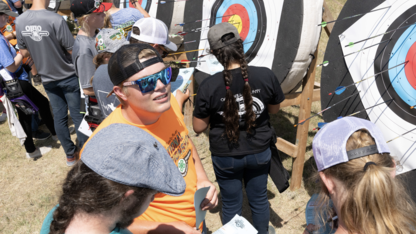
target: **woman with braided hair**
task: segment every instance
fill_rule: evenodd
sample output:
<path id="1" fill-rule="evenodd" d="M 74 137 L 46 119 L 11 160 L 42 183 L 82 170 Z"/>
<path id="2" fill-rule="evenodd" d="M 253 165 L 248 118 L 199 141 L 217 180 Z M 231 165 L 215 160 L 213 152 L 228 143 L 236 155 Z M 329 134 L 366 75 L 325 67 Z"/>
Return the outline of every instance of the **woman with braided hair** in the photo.
<path id="1" fill-rule="evenodd" d="M 279 104 L 285 99 L 279 83 L 273 72 L 267 68 L 249 66 L 244 56 L 243 44 L 237 30 L 232 24 L 222 23 L 212 27 L 208 33 L 208 39 L 212 52 L 224 67 L 224 71 L 207 78 L 200 85 L 196 98 L 193 123 L 195 133 L 202 133 L 210 124 L 209 140 L 215 174 L 222 194 L 222 223 L 227 223 L 237 214 L 241 215 L 243 202 L 242 185 L 243 180 L 252 213 L 253 223 L 259 234 L 274 233 L 273 228 L 268 225 L 270 217 L 269 212 L 269 204 L 267 198 L 267 181 L 271 158 L 270 141 L 274 134 L 269 122 L 269 113 L 277 113 L 279 109 Z"/>

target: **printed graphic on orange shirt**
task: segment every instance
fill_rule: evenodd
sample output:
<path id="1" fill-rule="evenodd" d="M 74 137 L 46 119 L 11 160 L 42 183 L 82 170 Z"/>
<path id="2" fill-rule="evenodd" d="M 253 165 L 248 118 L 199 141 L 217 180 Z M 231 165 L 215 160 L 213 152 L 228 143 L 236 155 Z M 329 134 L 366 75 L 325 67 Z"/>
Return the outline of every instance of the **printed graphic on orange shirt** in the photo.
<path id="1" fill-rule="evenodd" d="M 182 136 L 180 132 L 176 131 L 175 132 L 169 140 L 167 149 L 166 149 L 173 160 L 178 166 L 178 168 L 184 178 L 186 176 L 188 169 L 188 161 L 191 156 L 191 151 L 192 150 L 188 149 L 189 145 L 189 137 L 188 135 Z"/>

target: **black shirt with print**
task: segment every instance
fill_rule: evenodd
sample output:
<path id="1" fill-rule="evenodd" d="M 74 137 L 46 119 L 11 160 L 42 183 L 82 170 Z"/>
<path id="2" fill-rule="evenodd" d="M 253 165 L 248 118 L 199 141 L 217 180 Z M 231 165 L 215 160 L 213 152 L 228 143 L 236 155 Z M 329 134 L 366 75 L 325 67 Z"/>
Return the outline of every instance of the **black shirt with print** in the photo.
<path id="1" fill-rule="evenodd" d="M 212 155 L 219 156 L 236 156 L 260 153 L 267 149 L 270 145 L 270 140 L 272 135 L 272 131 L 269 124 L 269 115 L 267 105 L 273 105 L 280 104 L 285 98 L 279 83 L 273 72 L 268 68 L 249 66 L 248 69 L 249 79 L 249 83 L 252 90 L 253 108 L 257 118 L 255 130 L 253 135 L 247 135 L 244 120 L 245 109 L 243 97 L 244 81 L 240 68 L 231 70 L 232 78 L 230 89 L 234 95 L 239 106 L 240 124 L 239 144 L 230 144 L 224 132 L 225 128 L 222 115 L 226 92 L 224 80 L 222 72 L 216 74 L 207 78 L 201 83 L 197 93 L 194 112 L 194 117 L 202 119 L 210 116 L 210 130 L 209 134 L 210 148 Z"/>

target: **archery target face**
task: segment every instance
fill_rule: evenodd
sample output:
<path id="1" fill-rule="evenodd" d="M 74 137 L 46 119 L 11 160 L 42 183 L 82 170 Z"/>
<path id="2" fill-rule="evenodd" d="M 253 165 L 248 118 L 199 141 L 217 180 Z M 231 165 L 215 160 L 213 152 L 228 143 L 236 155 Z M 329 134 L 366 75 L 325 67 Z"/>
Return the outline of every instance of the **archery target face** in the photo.
<path id="1" fill-rule="evenodd" d="M 391 6 L 390 8 L 371 13 L 364 16 L 339 36 L 340 42 L 344 55 L 362 50 L 358 53 L 344 58 L 354 83 L 381 73 L 356 85 L 357 89 L 360 93 L 361 100 L 365 108 L 370 108 L 367 112 L 369 119 L 381 129 L 386 141 L 393 139 L 411 130 L 416 128 L 416 110 L 409 107 L 416 105 L 416 35 L 416 2 L 404 0 L 391 1 L 387 0 L 373 10 Z M 389 143 L 391 154 L 399 159 L 404 168 L 402 173 L 416 168 L 416 157 L 410 157 L 416 155 L 416 130 Z M 355 42 L 373 37 L 373 38 L 357 44 L 351 47 L 344 47 L 351 42 Z M 370 107 L 384 102 L 385 103 L 373 108 Z M 384 34 L 393 30 L 397 30 L 390 33 Z M 368 49 L 363 49 L 372 46 Z"/>
<path id="2" fill-rule="evenodd" d="M 152 1 L 153 0 L 137 0 L 137 1 L 142 7 L 144 9 L 149 13 L 150 8 Z M 123 4 L 125 4 L 124 8 L 135 8 L 133 4 L 132 5 L 131 1 L 127 1 Z"/>
<path id="3" fill-rule="evenodd" d="M 201 26 L 197 32 L 201 34 L 198 48 L 202 49 L 197 56 L 206 55 L 209 50 L 209 44 L 207 38 L 208 31 L 211 26 L 224 22 L 228 22 L 236 26 L 243 41 L 246 58 L 249 63 L 249 65 L 267 67 L 271 69 L 273 65 L 273 59 L 276 47 L 276 42 L 278 35 L 278 25 L 280 21 L 283 5 L 283 0 L 218 0 L 214 1 L 210 0 L 203 0 L 202 19 L 211 19 L 202 21 Z M 210 61 L 216 61 L 211 59 L 205 63 L 198 63 L 196 68 L 206 73 L 211 74 Z M 196 59 L 190 58 L 191 61 Z M 193 55 L 192 57 L 198 57 Z"/>

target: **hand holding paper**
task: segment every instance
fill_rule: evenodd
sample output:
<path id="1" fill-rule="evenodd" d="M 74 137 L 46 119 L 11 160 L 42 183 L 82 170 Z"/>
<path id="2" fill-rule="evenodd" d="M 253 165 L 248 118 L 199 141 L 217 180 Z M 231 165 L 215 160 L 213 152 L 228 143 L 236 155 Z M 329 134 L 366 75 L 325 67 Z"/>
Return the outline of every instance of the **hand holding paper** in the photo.
<path id="1" fill-rule="evenodd" d="M 196 223 L 197 231 L 200 224 L 205 218 L 206 214 L 206 210 L 204 211 L 201 209 L 202 205 L 202 201 L 203 201 L 210 188 L 211 187 L 206 187 L 199 189 L 195 192 L 194 199 L 194 204 L 196 216 Z"/>
<path id="2" fill-rule="evenodd" d="M 208 210 L 212 209 L 216 207 L 218 203 L 218 197 L 217 193 L 216 188 L 210 181 L 206 180 L 205 180 L 198 183 L 197 186 L 198 189 L 206 187 L 210 187 L 208 192 L 205 197 L 200 206 L 202 210 Z"/>

